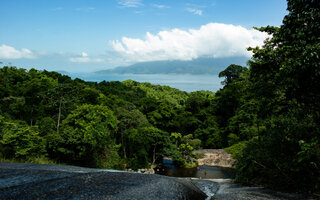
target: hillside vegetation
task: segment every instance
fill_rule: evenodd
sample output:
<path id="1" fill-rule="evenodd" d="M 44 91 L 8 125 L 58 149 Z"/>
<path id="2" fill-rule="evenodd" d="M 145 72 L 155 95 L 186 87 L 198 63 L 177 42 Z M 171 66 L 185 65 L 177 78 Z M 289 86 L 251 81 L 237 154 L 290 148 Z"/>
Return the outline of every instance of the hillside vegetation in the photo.
<path id="1" fill-rule="evenodd" d="M 121 82 L 105 82 L 98 83 L 88 82 L 78 79 L 73 80 L 69 77 L 55 72 L 19 69 L 14 67 L 2 67 L 0 71 L 1 88 L 0 127 L 1 133 L 0 154 L 3 159 L 30 160 L 36 157 L 48 158 L 54 161 L 93 167 L 112 168 L 136 168 L 146 167 L 158 161 L 164 156 L 171 156 L 180 166 L 196 166 L 192 149 L 201 147 L 201 141 L 192 135 L 195 130 L 209 125 L 204 121 L 195 117 L 190 109 L 196 98 L 207 102 L 207 96 L 213 96 L 215 93 L 202 91 L 190 94 L 167 86 L 153 85 L 149 83 L 139 83 L 132 80 Z M 200 102 L 195 102 L 200 105 L 193 112 L 199 112 L 201 106 L 208 107 Z M 193 124 L 184 123 L 185 120 L 195 121 Z M 203 113 L 203 115 L 210 115 L 210 113 Z"/>
<path id="2" fill-rule="evenodd" d="M 117 169 L 146 167 L 158 162 L 165 156 L 172 158 L 177 165 L 190 167 L 196 165 L 195 156 L 192 151 L 199 148 L 224 148 L 236 158 L 236 180 L 242 183 L 264 185 L 284 189 L 319 192 L 320 188 L 320 63 L 320 9 L 318 1 L 310 0 L 288 0 L 288 15 L 284 18 L 282 27 L 263 27 L 258 30 L 270 33 L 270 38 L 266 40 L 263 47 L 249 48 L 253 55 L 248 68 L 232 64 L 218 74 L 223 78 L 224 87 L 215 93 L 207 91 L 200 91 L 188 93 L 166 86 L 153 85 L 149 83 L 140 83 L 130 80 L 122 82 L 88 82 L 78 79 L 73 80 L 69 77 L 55 72 L 19 69 L 14 67 L 4 67 L 0 69 L 0 157 L 4 159 L 27 160 L 42 158 L 60 162 L 85 166 Z"/>

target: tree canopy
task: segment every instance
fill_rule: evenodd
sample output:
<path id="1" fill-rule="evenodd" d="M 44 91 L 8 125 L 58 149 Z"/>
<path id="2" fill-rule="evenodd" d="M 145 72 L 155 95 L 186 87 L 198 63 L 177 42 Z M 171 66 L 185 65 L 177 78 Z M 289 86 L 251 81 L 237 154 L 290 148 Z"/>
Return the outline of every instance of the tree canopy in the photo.
<path id="1" fill-rule="evenodd" d="M 218 75 L 223 79 L 223 87 L 216 92 L 202 91 L 188 93 L 170 87 L 137 82 L 132 80 L 103 82 L 88 82 L 78 79 L 73 80 L 69 77 L 56 72 L 40 71 L 33 69 L 28 70 L 5 66 L 0 69 L 0 158 L 24 161 L 34 158 L 44 158 L 60 162 L 93 167 L 124 169 L 129 168 L 137 169 L 161 162 L 161 157 L 170 157 L 179 166 L 194 167 L 196 156 L 191 151 L 200 148 L 225 148 L 237 159 L 236 170 L 236 181 L 247 184 L 265 185 L 288 190 L 320 191 L 320 89 L 320 8 L 318 0 L 288 0 L 288 12 L 279 28 L 270 26 L 255 28 L 270 34 L 262 47 L 251 47 L 247 49 L 253 53 L 247 67 L 231 64 Z"/>

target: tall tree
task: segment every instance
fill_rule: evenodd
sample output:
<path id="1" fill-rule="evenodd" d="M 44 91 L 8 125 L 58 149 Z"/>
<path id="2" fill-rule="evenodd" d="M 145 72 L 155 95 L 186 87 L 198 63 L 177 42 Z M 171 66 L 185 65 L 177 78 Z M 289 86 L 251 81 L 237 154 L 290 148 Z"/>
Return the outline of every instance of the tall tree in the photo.
<path id="1" fill-rule="evenodd" d="M 118 122 L 112 111 L 110 111 L 106 106 L 97 106 L 84 104 L 71 112 L 65 120 L 63 120 L 62 126 L 62 130 L 60 134 L 63 139 L 58 149 L 64 156 L 64 157 L 70 161 L 78 162 L 83 165 L 94 167 L 111 167 L 107 164 L 112 161 L 110 155 L 114 155 L 117 151 L 117 147 L 115 143 L 115 139 L 114 135 L 117 129 Z"/>
<path id="2" fill-rule="evenodd" d="M 238 162 L 238 180 L 262 182 L 275 186 L 304 190 L 320 190 L 320 139 L 319 135 L 320 99 L 320 52 L 320 5 L 318 0 L 288 0 L 288 13 L 285 17 L 280 27 L 265 27 L 258 29 L 270 33 L 270 39 L 266 40 L 263 48 L 249 48 L 254 52 L 253 59 L 249 62 L 250 68 L 251 94 L 258 104 L 258 121 L 263 121 L 266 127 L 261 136 L 261 141 L 251 141 L 245 150 L 243 156 Z"/>

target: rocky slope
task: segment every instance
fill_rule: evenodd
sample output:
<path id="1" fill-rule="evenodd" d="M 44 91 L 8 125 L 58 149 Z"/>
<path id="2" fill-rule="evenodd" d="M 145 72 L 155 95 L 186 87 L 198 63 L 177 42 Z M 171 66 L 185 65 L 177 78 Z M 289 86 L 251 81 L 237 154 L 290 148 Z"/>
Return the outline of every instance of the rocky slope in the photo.
<path id="1" fill-rule="evenodd" d="M 105 170 L 85 168 L 72 166 L 48 165 L 25 164 L 17 163 L 0 163 L 0 199 L 111 199 L 109 200 L 118 199 L 174 199 L 178 200 L 183 199 L 205 199 L 206 195 L 201 190 L 188 180 L 184 180 L 152 174 L 145 174 L 125 172 L 110 170 Z"/>
<path id="2" fill-rule="evenodd" d="M 198 163 L 200 166 L 204 165 L 209 166 L 216 166 L 221 167 L 234 168 L 235 164 L 235 159 L 232 158 L 231 154 L 227 153 L 225 150 L 221 149 L 200 149 L 202 150 L 197 150 L 193 152 L 201 156 L 203 158 L 198 159 Z"/>

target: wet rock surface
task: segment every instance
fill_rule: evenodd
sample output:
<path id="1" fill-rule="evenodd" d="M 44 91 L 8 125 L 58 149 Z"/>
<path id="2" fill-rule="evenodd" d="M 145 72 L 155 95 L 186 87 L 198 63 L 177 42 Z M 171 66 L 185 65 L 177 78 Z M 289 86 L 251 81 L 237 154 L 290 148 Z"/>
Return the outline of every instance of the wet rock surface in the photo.
<path id="1" fill-rule="evenodd" d="M 233 179 L 211 179 L 201 180 L 194 178 L 190 180 L 204 192 L 208 195 L 207 200 L 271 200 L 269 199 L 276 200 L 319 200 L 320 198 L 318 196 L 305 194 L 290 193 L 286 193 L 278 191 L 267 189 L 263 187 L 250 187 L 242 186 L 238 184 L 234 183 Z"/>
<path id="2" fill-rule="evenodd" d="M 48 165 L 22 164 L 20 163 L 0 163 L 0 199 L 178 199 L 205 199 L 206 195 L 190 181 L 174 178 L 156 175 L 147 174 L 131 173 L 112 170 L 105 170 L 85 168 L 72 166 Z"/>
<path id="3" fill-rule="evenodd" d="M 318 197 L 308 195 L 289 193 L 285 193 L 267 189 L 262 187 L 246 187 L 233 183 L 221 183 L 220 185 L 219 183 L 219 188 L 212 198 L 210 199 L 215 200 L 271 200 L 269 199 L 276 200 L 315 200 L 320 198 L 316 198 Z"/>
<path id="4" fill-rule="evenodd" d="M 261 187 L 244 187 L 234 183 L 232 179 L 213 179 L 185 178 L 175 178 L 157 175 L 136 173 L 111 170 L 95 169 L 72 166 L 56 165 L 44 165 L 13 163 L 0 163 L 0 199 L 112 199 L 126 199 L 172 199 L 199 200 L 203 199 L 210 200 L 263 200 L 272 199 L 277 200 L 320 199 L 314 196 L 284 193 L 266 189 Z"/>
<path id="5" fill-rule="evenodd" d="M 192 182 L 207 195 L 207 196 L 206 200 L 210 200 L 215 194 L 219 189 L 220 186 L 219 183 L 213 181 L 205 180 L 200 180 L 192 179 Z"/>

